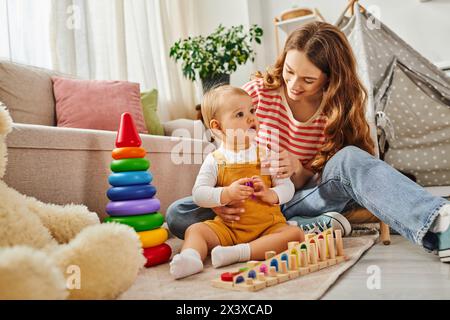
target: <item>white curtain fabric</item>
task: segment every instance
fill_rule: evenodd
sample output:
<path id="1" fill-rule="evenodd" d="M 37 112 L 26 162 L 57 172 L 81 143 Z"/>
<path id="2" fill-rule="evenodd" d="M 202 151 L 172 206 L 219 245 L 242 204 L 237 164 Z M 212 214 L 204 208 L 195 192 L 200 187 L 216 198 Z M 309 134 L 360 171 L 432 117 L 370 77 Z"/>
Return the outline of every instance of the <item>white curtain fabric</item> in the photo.
<path id="1" fill-rule="evenodd" d="M 48 68 L 52 68 L 49 40 L 49 23 L 51 0 L 0 0 L 0 58 L 16 62 Z"/>
<path id="2" fill-rule="evenodd" d="M 170 47 L 176 40 L 198 33 L 198 28 L 194 17 L 196 1 L 172 0 L 6 0 L 0 0 L 0 58 L 22 63 L 56 70 L 68 74 L 88 79 L 109 80 L 126 80 L 140 83 L 142 91 L 155 88 L 159 91 L 158 111 L 162 121 L 183 118 L 196 118 L 195 103 L 198 98 L 198 86 L 183 77 L 180 66 L 169 58 Z"/>
<path id="3" fill-rule="evenodd" d="M 52 4 L 50 29 L 51 33 L 50 39 L 53 68 L 62 72 L 92 79 L 113 79 L 126 80 L 140 83 L 142 90 L 157 88 L 159 92 L 159 114 L 163 122 L 178 118 L 195 118 L 196 86 L 182 76 L 181 69 L 169 57 L 170 46 L 177 40 L 198 32 L 193 13 L 194 1 L 172 0 L 51 0 Z"/>

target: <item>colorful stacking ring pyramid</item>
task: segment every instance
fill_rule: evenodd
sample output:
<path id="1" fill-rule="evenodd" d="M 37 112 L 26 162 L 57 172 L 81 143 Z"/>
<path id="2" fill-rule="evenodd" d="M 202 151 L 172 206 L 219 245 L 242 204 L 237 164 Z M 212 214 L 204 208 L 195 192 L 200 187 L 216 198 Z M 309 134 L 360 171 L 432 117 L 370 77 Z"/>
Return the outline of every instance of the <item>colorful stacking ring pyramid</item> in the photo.
<path id="1" fill-rule="evenodd" d="M 168 231 L 162 227 L 165 218 L 160 212 L 160 201 L 155 197 L 156 189 L 152 184 L 153 176 L 148 170 L 151 163 L 145 158 L 146 150 L 141 147 L 142 143 L 130 113 L 123 113 L 116 141 L 116 148 L 112 153 L 113 160 L 110 167 L 113 173 L 109 176 L 109 183 L 112 187 L 107 191 L 107 197 L 111 200 L 106 207 L 106 211 L 109 216 L 104 222 L 115 222 L 128 225 L 136 231 L 142 243 L 144 250 L 144 255 L 147 259 L 146 267 L 152 266 L 167 262 L 170 258 L 172 252 L 170 247 L 165 243 L 168 238 Z"/>

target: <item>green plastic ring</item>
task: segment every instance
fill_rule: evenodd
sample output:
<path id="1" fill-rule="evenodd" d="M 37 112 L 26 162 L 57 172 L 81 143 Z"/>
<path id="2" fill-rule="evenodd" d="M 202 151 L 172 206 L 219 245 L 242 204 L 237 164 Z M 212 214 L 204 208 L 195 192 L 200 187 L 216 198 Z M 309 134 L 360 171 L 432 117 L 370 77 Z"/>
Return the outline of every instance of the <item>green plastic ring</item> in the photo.
<path id="1" fill-rule="evenodd" d="M 164 217 L 161 213 L 157 212 L 155 213 L 140 216 L 118 217 L 108 217 L 103 221 L 106 223 L 114 222 L 124 224 L 129 226 L 133 228 L 137 232 L 152 230 L 159 228 L 163 225 L 164 221 Z"/>
<path id="2" fill-rule="evenodd" d="M 112 161 L 110 166 L 111 170 L 112 171 L 116 173 L 118 172 L 139 171 L 144 171 L 148 170 L 150 166 L 150 162 L 146 159 L 142 158 L 129 158 L 131 159 L 126 159 L 116 160 Z"/>

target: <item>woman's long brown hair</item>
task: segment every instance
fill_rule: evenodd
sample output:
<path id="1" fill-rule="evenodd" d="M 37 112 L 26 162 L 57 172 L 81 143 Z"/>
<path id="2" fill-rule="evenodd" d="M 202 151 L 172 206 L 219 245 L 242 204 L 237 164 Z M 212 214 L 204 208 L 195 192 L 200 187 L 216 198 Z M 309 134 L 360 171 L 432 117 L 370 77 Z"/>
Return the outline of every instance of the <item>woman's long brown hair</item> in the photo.
<path id="1" fill-rule="evenodd" d="M 291 50 L 298 50 L 306 53 L 309 60 L 327 76 L 328 84 L 324 91 L 324 113 L 328 118 L 324 133 L 326 139 L 323 146 L 312 163 L 311 168 L 314 172 L 322 172 L 325 165 L 330 158 L 345 146 L 353 145 L 374 155 L 374 143 L 370 135 L 370 129 L 365 117 L 365 108 L 367 100 L 367 91 L 362 84 L 357 74 L 356 63 L 351 47 L 345 35 L 336 27 L 330 24 L 322 22 L 312 22 L 297 29 L 289 35 L 283 51 L 276 61 L 275 65 L 267 70 L 264 74 L 257 72 L 254 77 L 263 79 L 265 89 L 277 89 L 286 84 L 283 78 L 283 69 L 287 52 Z"/>

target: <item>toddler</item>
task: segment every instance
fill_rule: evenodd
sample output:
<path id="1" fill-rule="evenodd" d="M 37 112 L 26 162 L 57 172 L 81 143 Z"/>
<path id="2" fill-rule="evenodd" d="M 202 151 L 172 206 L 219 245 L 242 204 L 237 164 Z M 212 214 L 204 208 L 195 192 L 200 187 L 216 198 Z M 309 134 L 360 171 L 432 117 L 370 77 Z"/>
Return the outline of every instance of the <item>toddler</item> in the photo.
<path id="1" fill-rule="evenodd" d="M 211 220 L 191 225 L 186 231 L 185 240 L 180 254 L 175 255 L 170 265 L 170 272 L 177 279 L 185 277 L 202 271 L 205 259 L 210 251 L 212 263 L 215 268 L 249 260 L 265 260 L 265 251 L 275 251 L 279 253 L 287 249 L 288 241 L 304 241 L 303 231 L 295 226 L 288 225 L 279 206 L 291 200 L 296 190 L 290 179 L 281 179 L 268 175 L 261 175 L 260 157 L 265 155 L 254 142 L 259 126 L 251 98 L 244 90 L 230 86 L 222 86 L 211 90 L 205 95 L 202 107 L 202 113 L 205 123 L 221 141 L 221 146 L 206 158 L 199 172 L 193 191 L 193 201 L 201 207 L 210 208 L 241 203 L 244 210 L 237 221 L 229 222 L 218 216 Z"/>

